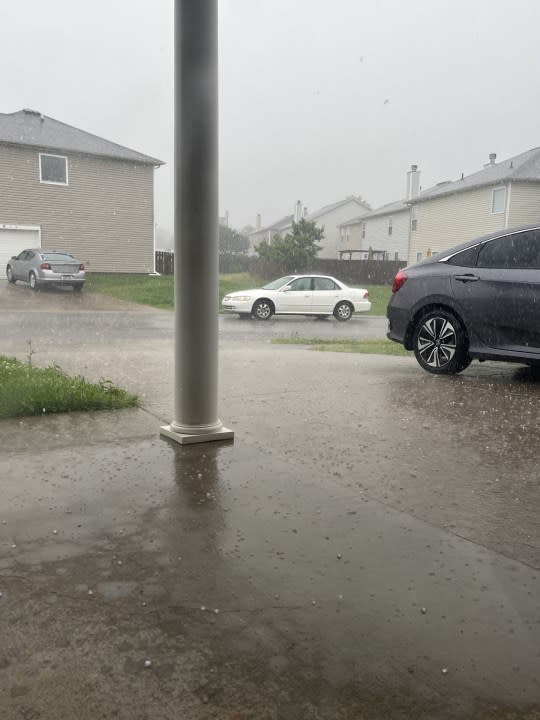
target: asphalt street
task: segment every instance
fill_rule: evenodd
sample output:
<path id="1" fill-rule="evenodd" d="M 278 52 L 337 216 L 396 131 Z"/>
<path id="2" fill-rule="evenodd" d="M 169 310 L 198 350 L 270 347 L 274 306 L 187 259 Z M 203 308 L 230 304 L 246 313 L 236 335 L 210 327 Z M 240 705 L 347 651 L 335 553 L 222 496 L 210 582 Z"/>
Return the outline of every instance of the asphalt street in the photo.
<path id="1" fill-rule="evenodd" d="M 73 348 L 110 342 L 111 336 L 118 342 L 130 342 L 134 339 L 149 341 L 173 338 L 174 314 L 169 311 L 161 311 L 134 304 L 115 301 L 90 293 L 75 295 L 69 290 L 46 290 L 34 294 L 26 285 L 9 286 L 5 280 L 0 285 L 0 352 L 25 352 L 31 343 L 34 350 L 39 352 L 60 345 Z M 346 322 L 339 322 L 334 319 L 320 320 L 307 317 L 274 317 L 267 321 L 257 321 L 251 318 L 241 319 L 236 315 L 220 314 L 219 319 L 219 337 L 225 341 L 246 342 L 262 342 L 281 337 L 348 339 L 382 338 L 386 336 L 387 322 L 385 318 L 357 315 Z"/>

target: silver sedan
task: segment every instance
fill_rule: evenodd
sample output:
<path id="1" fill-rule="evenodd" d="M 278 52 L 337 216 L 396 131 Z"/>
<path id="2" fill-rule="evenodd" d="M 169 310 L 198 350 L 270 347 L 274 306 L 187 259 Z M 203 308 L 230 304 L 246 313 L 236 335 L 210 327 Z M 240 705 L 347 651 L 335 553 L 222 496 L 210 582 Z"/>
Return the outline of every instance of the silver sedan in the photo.
<path id="1" fill-rule="evenodd" d="M 23 251 L 17 256 L 12 257 L 8 263 L 6 269 L 7 278 L 10 283 L 14 283 L 18 280 L 27 282 L 34 291 L 40 286 L 50 285 L 58 285 L 71 286 L 76 293 L 82 290 L 86 278 L 84 264 L 68 253 L 61 251 L 40 249 L 28 249 Z"/>

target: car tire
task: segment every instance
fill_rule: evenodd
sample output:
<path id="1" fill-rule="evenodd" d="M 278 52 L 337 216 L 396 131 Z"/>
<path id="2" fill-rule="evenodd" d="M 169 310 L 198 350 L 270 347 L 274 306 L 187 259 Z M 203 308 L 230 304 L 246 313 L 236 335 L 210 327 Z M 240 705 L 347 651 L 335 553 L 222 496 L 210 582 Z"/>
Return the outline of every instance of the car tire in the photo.
<path id="1" fill-rule="evenodd" d="M 83 287 L 83 283 L 77 283 L 72 286 L 74 292 L 79 293 L 82 291 Z"/>
<path id="2" fill-rule="evenodd" d="M 37 279 L 35 273 L 30 271 L 29 276 L 29 282 L 30 288 L 34 291 L 38 289 Z"/>
<path id="3" fill-rule="evenodd" d="M 352 317 L 353 312 L 353 308 L 351 304 L 347 301 L 341 301 L 335 306 L 333 313 L 335 319 L 342 322 L 347 321 Z"/>
<path id="4" fill-rule="evenodd" d="M 15 279 L 11 266 L 8 265 L 6 271 L 7 279 L 9 283 L 15 283 Z"/>
<path id="5" fill-rule="evenodd" d="M 258 300 L 253 306 L 252 310 L 252 314 L 256 319 L 261 321 L 265 321 L 271 318 L 274 313 L 274 308 L 271 302 L 267 300 Z"/>
<path id="6" fill-rule="evenodd" d="M 422 316 L 416 324 L 413 336 L 413 349 L 417 361 L 424 370 L 433 374 L 439 374 L 450 375 L 459 373 L 469 365 L 472 359 L 468 352 L 468 344 L 466 334 L 461 323 L 455 315 L 446 309 L 431 310 Z"/>

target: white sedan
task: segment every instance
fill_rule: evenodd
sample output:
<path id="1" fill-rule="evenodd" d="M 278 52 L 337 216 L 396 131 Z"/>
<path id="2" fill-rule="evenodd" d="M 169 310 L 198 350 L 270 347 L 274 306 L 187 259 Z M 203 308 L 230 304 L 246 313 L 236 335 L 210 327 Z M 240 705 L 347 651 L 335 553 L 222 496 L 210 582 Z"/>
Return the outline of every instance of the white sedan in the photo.
<path id="1" fill-rule="evenodd" d="M 278 279 L 260 288 L 229 293 L 222 300 L 222 309 L 244 316 L 252 316 L 259 320 L 267 320 L 275 314 L 310 315 L 325 317 L 333 314 L 337 321 L 348 321 L 354 312 L 367 312 L 372 308 L 368 296 L 368 291 L 364 289 L 351 288 L 333 277 L 320 275 L 289 275 Z"/>

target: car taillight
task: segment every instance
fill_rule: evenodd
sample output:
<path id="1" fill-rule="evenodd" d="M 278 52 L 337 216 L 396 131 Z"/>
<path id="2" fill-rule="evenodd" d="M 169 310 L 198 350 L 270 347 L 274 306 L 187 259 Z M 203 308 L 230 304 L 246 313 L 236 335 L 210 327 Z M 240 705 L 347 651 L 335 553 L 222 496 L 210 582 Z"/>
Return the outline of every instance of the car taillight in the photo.
<path id="1" fill-rule="evenodd" d="M 363 299 L 368 299 L 369 297 L 369 293 L 370 292 L 366 291 L 363 296 Z"/>
<path id="2" fill-rule="evenodd" d="M 405 283 L 408 277 L 405 272 L 399 271 L 396 275 L 393 282 L 392 287 L 392 293 L 396 293 Z"/>
<path id="3" fill-rule="evenodd" d="M 40 265 L 40 269 L 45 270 L 51 270 L 51 265 L 48 263 L 45 262 Z"/>
<path id="4" fill-rule="evenodd" d="M 86 270 L 85 269 L 85 265 L 84 264 L 80 264 L 79 266 L 79 270 L 82 271 Z"/>

